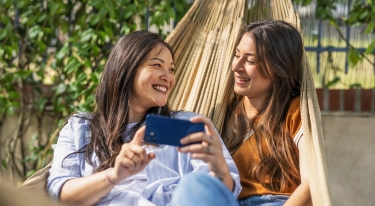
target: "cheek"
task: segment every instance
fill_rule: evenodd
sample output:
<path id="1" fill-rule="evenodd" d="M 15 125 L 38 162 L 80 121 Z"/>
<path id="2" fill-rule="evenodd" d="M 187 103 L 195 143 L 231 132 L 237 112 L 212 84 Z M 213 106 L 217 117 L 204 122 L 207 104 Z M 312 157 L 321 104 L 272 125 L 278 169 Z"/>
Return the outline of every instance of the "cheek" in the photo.
<path id="1" fill-rule="evenodd" d="M 272 87 L 272 82 L 269 80 L 263 80 L 263 82 L 262 83 L 264 88 L 268 91 L 270 91 Z"/>
<path id="2" fill-rule="evenodd" d="M 247 66 L 246 68 L 246 72 L 249 76 L 251 78 L 257 78 L 259 77 L 260 79 L 260 75 L 255 66 Z"/>
<path id="3" fill-rule="evenodd" d="M 265 79 L 260 73 L 258 69 L 255 65 L 249 65 L 246 70 L 248 75 L 252 78 L 260 79 L 262 81 L 266 82 L 270 82 L 270 80 L 269 79 Z"/>
<path id="4" fill-rule="evenodd" d="M 171 81 L 171 89 L 173 89 L 175 85 L 176 81 L 174 75 Z"/>
<path id="5" fill-rule="evenodd" d="M 139 78 L 139 82 L 143 85 L 147 85 L 151 83 L 149 82 L 151 82 L 157 78 L 157 75 L 147 73 L 143 75 L 142 74 Z"/>
<path id="6" fill-rule="evenodd" d="M 231 66 L 231 70 L 234 71 L 234 68 L 238 61 L 236 58 L 233 58 L 233 60 Z"/>

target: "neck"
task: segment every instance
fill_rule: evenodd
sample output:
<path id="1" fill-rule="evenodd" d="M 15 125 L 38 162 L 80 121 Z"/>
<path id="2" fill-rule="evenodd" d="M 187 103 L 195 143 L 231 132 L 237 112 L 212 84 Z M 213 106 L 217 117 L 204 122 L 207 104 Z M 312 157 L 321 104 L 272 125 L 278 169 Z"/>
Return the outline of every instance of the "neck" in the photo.
<path id="1" fill-rule="evenodd" d="M 130 104 L 129 107 L 130 108 L 129 111 L 129 122 L 127 123 L 132 123 L 141 121 L 144 116 L 145 115 L 147 110 L 138 106 L 138 107 L 134 105 Z"/>
<path id="2" fill-rule="evenodd" d="M 244 105 L 247 118 L 251 119 L 260 112 L 264 105 L 266 100 L 265 98 L 253 98 L 244 96 L 243 103 Z"/>

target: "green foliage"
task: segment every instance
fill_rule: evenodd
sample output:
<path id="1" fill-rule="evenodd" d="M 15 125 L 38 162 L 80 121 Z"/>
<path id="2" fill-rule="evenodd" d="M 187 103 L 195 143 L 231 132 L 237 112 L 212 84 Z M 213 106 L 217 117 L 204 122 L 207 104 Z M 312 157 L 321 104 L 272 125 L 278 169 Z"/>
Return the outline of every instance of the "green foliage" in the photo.
<path id="1" fill-rule="evenodd" d="M 168 35 L 163 31 L 163 26 L 170 23 L 171 19 L 177 21 L 182 17 L 189 7 L 185 0 L 87 0 L 51 0 L 47 1 L 13 0 L 0 0 L 0 114 L 12 114 L 18 112 L 32 111 L 33 115 L 42 116 L 46 111 L 53 112 L 55 117 L 59 119 L 77 111 L 91 112 L 95 107 L 93 92 L 99 82 L 110 48 L 119 36 L 128 34 L 133 31 L 146 28 L 145 20 L 147 11 L 149 11 L 149 25 L 156 27 L 159 33 L 164 36 Z M 46 145 L 38 142 L 39 148 L 32 148 L 32 153 L 26 160 L 30 162 L 36 161 L 37 157 Z M 3 168 L 8 166 L 11 162 L 2 161 Z M 28 172 L 23 171 L 24 176 Z"/>
<path id="2" fill-rule="evenodd" d="M 352 45 L 350 41 L 344 36 L 339 27 L 343 23 L 354 27 L 361 25 L 365 25 L 363 35 L 366 35 L 375 33 L 375 0 L 353 0 L 352 3 L 351 9 L 347 17 L 338 19 L 333 16 L 333 12 L 336 8 L 335 4 L 338 3 L 347 4 L 349 0 L 316 0 L 316 10 L 315 17 L 318 19 L 326 20 L 335 28 L 341 39 L 342 39 L 349 45 L 348 58 L 349 66 L 354 67 L 361 61 L 365 60 L 374 65 L 375 63 L 365 55 L 368 54 L 374 54 L 375 44 L 375 39 L 368 45 L 365 52 L 362 52 L 356 49 L 356 47 Z M 291 0 L 296 4 L 301 4 L 304 6 L 314 3 L 310 0 Z M 340 78 L 337 77 L 325 84 L 326 87 L 330 87 L 336 84 L 341 81 Z M 349 87 L 361 87 L 357 84 L 354 84 Z"/>
<path id="3" fill-rule="evenodd" d="M 351 89 L 358 89 L 362 88 L 362 85 L 359 83 L 356 83 L 352 84 L 348 87 Z"/>
<path id="4" fill-rule="evenodd" d="M 347 18 L 343 19 L 346 24 L 353 26 L 366 25 L 366 29 L 364 31 L 364 35 L 374 33 L 375 29 L 375 2 L 372 0 L 355 0 Z M 338 27 L 340 19 L 337 19 L 332 16 L 332 11 L 336 9 L 334 3 L 338 1 L 333 0 L 329 1 L 323 0 L 318 0 L 317 3 L 316 17 L 325 20 L 329 21 L 330 24 L 335 27 L 341 37 L 349 44 L 350 48 L 348 55 L 349 64 L 353 67 L 359 62 L 365 59 L 373 64 L 375 63 L 366 58 L 365 54 L 360 52 L 345 39 Z M 367 48 L 365 53 L 369 54 L 372 53 L 375 48 L 375 38 Z"/>
<path id="5" fill-rule="evenodd" d="M 325 86 L 326 88 L 330 88 L 331 87 L 339 82 L 340 82 L 341 78 L 340 80 L 340 77 L 335 77 L 334 79 L 328 82 Z"/>
<path id="6" fill-rule="evenodd" d="M 297 4 L 301 4 L 303 6 L 310 5 L 308 4 L 312 3 L 312 0 L 293 0 L 293 3 Z"/>
<path id="7" fill-rule="evenodd" d="M 357 49 L 353 49 L 353 48 L 348 51 L 348 58 L 350 66 L 354 66 L 360 61 L 364 58 L 363 57 Z"/>

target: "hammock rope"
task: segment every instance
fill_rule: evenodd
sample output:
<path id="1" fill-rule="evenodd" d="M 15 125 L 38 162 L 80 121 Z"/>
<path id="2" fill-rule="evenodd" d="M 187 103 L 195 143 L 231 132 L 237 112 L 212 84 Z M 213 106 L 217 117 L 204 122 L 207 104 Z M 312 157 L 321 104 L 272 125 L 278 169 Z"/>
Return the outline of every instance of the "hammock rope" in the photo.
<path id="1" fill-rule="evenodd" d="M 233 78 L 230 68 L 234 52 L 236 39 L 242 27 L 252 22 L 262 20 L 281 20 L 291 23 L 301 32 L 300 22 L 298 14 L 294 9 L 290 0 L 252 0 L 248 1 L 238 0 L 195 0 L 190 9 L 167 38 L 166 41 L 171 44 L 175 52 L 176 68 L 176 85 L 170 97 L 170 102 L 173 109 L 193 111 L 211 118 L 219 132 L 221 131 L 227 104 L 225 96 L 230 95 Z M 310 187 L 312 198 L 314 205 L 331 205 L 325 161 L 322 129 L 320 112 L 310 66 L 307 60 L 306 54 L 304 54 L 301 88 L 301 116 L 303 124 L 303 131 L 306 147 Z"/>

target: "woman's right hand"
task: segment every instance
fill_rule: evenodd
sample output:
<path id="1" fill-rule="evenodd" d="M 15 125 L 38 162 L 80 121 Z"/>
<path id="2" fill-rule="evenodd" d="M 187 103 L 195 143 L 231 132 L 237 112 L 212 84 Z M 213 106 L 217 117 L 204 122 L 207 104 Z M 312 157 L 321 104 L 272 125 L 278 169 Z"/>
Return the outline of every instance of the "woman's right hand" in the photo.
<path id="1" fill-rule="evenodd" d="M 195 116 L 190 119 L 191 122 L 196 123 L 204 123 L 206 132 L 199 132 L 190 134 L 183 138 L 179 141 L 186 146 L 184 146 L 179 148 L 179 151 L 185 153 L 190 153 L 192 158 L 200 159 L 208 164 L 210 170 L 210 174 L 221 179 L 228 189 L 233 190 L 233 180 L 230 173 L 226 160 L 223 154 L 223 145 L 220 137 L 213 124 L 210 119 L 202 116 Z M 201 142 L 203 143 L 196 143 Z"/>
<path id="2" fill-rule="evenodd" d="M 147 154 L 145 148 L 142 147 L 142 143 L 146 127 L 144 126 L 138 129 L 132 141 L 128 143 L 123 144 L 121 150 L 117 156 L 115 162 L 114 168 L 109 171 L 107 175 L 110 180 L 116 184 L 130 176 L 131 176 L 139 172 L 146 167 L 149 162 L 155 158 L 155 154 L 151 153 Z"/>
<path id="3" fill-rule="evenodd" d="M 142 170 L 151 160 L 155 158 L 155 154 L 153 153 L 147 154 L 145 149 L 141 146 L 145 131 L 145 127 L 141 127 L 136 133 L 133 140 L 129 143 L 123 144 L 121 150 L 115 160 L 114 168 L 110 168 L 109 170 L 96 173 L 91 175 L 78 178 L 74 178 L 67 181 L 63 186 L 60 193 L 60 199 L 61 201 L 70 205 L 93 205 L 100 201 L 101 198 L 108 194 L 115 184 L 116 184 L 130 176 L 135 174 Z"/>

